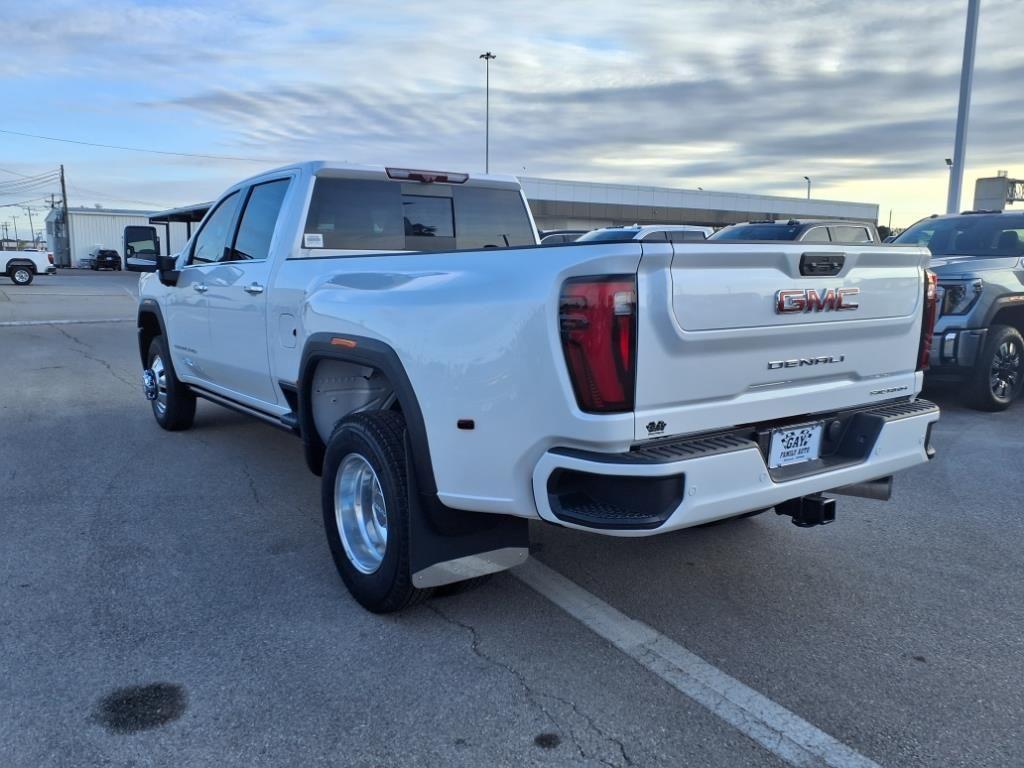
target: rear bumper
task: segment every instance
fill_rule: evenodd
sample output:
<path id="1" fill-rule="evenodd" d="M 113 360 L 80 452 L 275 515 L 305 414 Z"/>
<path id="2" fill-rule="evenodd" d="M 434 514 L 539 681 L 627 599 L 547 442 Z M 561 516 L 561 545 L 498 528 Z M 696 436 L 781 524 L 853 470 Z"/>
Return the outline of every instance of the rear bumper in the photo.
<path id="1" fill-rule="evenodd" d="M 842 436 L 836 440 L 835 449 L 816 462 L 769 471 L 756 430 L 733 432 L 641 447 L 625 454 L 600 454 L 555 449 L 544 454 L 533 471 L 533 489 L 541 518 L 563 526 L 621 536 L 646 536 L 700 524 L 772 506 L 788 500 L 886 476 L 925 462 L 935 453 L 929 443 L 932 424 L 940 418 L 937 405 L 919 400 L 827 415 L 842 422 Z"/>
<path id="2" fill-rule="evenodd" d="M 50 275 L 55 275 L 57 274 L 57 270 L 56 266 L 52 265 L 51 265 L 46 268 L 45 273 L 45 274 Z"/>

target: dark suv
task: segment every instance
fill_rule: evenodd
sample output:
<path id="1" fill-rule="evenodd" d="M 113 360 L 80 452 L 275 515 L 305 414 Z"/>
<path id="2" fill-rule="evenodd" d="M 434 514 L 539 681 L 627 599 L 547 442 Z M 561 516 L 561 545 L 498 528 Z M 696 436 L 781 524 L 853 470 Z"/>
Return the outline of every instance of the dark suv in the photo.
<path id="1" fill-rule="evenodd" d="M 97 248 L 92 250 L 89 255 L 87 261 L 89 268 L 93 270 L 108 269 L 119 271 L 123 268 L 120 256 L 116 250 L 110 249 Z"/>
<path id="2" fill-rule="evenodd" d="M 983 410 L 1003 410 L 1020 394 L 1024 382 L 1024 212 L 968 212 L 961 214 L 934 216 L 916 223 L 896 238 L 894 244 L 927 246 L 932 254 L 930 267 L 939 277 L 938 313 L 931 351 L 929 377 L 959 380 L 965 384 L 964 393 L 970 405 Z"/>
<path id="3" fill-rule="evenodd" d="M 875 225 L 861 222 L 837 220 L 800 220 L 792 219 L 787 221 L 756 221 L 736 224 L 723 228 L 708 239 L 715 240 L 758 241 L 790 241 L 853 244 L 879 244 L 880 239 Z"/>

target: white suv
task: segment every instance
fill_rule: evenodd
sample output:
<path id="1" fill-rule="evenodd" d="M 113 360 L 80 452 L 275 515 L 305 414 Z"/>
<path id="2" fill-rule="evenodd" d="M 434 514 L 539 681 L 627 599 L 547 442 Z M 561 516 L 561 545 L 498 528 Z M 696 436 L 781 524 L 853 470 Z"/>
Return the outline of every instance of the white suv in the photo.
<path id="1" fill-rule="evenodd" d="M 685 242 L 702 241 L 710 237 L 714 230 L 710 227 L 690 225 L 649 225 L 643 226 L 636 224 L 631 226 L 618 226 L 595 229 L 577 238 L 575 242 L 626 242 L 630 241 Z"/>

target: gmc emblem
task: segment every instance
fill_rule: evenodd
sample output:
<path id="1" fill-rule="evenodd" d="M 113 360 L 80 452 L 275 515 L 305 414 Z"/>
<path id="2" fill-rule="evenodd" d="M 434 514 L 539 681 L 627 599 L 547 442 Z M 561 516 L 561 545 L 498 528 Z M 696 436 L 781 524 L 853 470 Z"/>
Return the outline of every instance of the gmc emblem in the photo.
<path id="1" fill-rule="evenodd" d="M 795 289 L 779 290 L 776 294 L 776 312 L 781 314 L 829 311 L 854 310 L 859 307 L 859 303 L 853 299 L 859 295 L 859 288 L 849 287 L 850 288 L 828 289 L 821 295 L 816 289 Z"/>

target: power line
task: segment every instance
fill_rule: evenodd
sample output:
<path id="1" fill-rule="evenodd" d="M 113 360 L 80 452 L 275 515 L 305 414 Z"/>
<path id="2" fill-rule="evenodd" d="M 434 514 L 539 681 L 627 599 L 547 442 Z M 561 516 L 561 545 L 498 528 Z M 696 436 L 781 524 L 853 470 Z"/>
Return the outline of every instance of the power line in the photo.
<path id="1" fill-rule="evenodd" d="M 106 144 L 26 133 L 4 129 L 0 129 L 0 133 L 36 139 L 118 150 L 153 154 L 199 158 L 262 163 L 271 162 L 266 159 L 262 159 L 242 157 L 180 152 L 159 150 L 145 148 Z"/>
<path id="2" fill-rule="evenodd" d="M 40 176 L 45 175 L 49 173 L 58 173 L 54 168 L 54 170 L 45 172 L 41 174 L 32 175 L 28 175 L 18 172 L 3 168 L 0 168 L 0 172 L 6 173 L 26 179 L 35 178 L 36 176 Z"/>
<path id="3" fill-rule="evenodd" d="M 77 184 L 68 183 L 68 186 L 77 194 L 85 193 L 88 195 L 123 202 L 135 203 L 157 208 L 167 208 L 166 204 L 158 204 L 151 201 L 144 201 L 128 198 L 83 187 Z"/>

